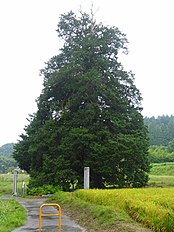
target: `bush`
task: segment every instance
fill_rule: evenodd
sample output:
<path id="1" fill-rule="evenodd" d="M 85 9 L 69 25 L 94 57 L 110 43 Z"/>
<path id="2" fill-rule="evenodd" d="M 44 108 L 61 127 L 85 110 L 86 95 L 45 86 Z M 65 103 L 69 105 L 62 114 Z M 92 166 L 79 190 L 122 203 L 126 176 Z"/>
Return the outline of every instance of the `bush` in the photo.
<path id="1" fill-rule="evenodd" d="M 38 195 L 40 196 L 42 195 L 53 194 L 59 191 L 60 190 L 62 189 L 58 186 L 55 187 L 51 185 L 45 185 L 41 187 L 32 187 L 27 189 L 27 194 L 30 195 L 34 196 Z"/>

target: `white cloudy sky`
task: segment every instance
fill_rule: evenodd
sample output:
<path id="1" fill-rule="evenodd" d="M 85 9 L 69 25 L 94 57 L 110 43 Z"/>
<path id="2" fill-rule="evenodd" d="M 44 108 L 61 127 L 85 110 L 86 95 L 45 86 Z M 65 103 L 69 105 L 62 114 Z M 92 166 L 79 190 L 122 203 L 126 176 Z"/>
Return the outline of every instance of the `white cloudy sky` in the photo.
<path id="1" fill-rule="evenodd" d="M 0 146 L 6 143 L 16 142 L 22 132 L 24 127 L 27 123 L 28 114 L 31 114 L 37 110 L 35 100 L 41 92 L 42 86 L 42 79 L 39 75 L 39 70 L 44 67 L 44 62 L 48 61 L 52 56 L 57 54 L 60 43 L 57 37 L 56 29 L 59 15 L 72 10 L 76 12 L 80 9 L 80 4 L 84 11 L 90 12 L 92 2 L 96 13 L 96 19 L 107 25 L 116 26 L 127 35 L 129 42 L 129 55 L 123 58 L 122 61 L 125 67 L 132 70 L 135 75 L 135 83 L 142 93 L 143 99 L 142 105 L 144 109 L 142 113 L 145 116 L 153 116 L 174 114 L 174 109 L 173 102 L 174 96 L 173 85 L 174 27 L 174 4 L 173 0 L 88 0 L 9 0 L 2 0 L 0 3 L 0 105 L 1 109 L 0 114 Z"/>

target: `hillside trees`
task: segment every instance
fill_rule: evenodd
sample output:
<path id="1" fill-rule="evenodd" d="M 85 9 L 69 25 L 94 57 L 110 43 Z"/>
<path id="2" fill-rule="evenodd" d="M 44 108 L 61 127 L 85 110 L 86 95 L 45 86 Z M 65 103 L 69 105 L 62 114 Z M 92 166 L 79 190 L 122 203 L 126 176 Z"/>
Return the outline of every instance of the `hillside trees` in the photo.
<path id="1" fill-rule="evenodd" d="M 161 116 L 156 117 L 158 118 L 152 117 L 149 118 L 147 117 L 144 118 L 144 121 L 148 128 L 150 141 L 149 140 L 150 145 L 149 152 L 149 161 L 152 162 L 173 162 L 174 160 L 174 116 L 163 115 Z"/>
<path id="2" fill-rule="evenodd" d="M 12 154 L 14 150 L 14 145 L 16 144 L 12 143 L 6 143 L 8 144 L 4 144 L 4 145 L 0 147 L 0 156 L 8 156 L 12 155 Z"/>
<path id="3" fill-rule="evenodd" d="M 125 35 L 119 31 L 117 27 L 107 27 L 102 24 L 97 24 L 93 17 L 85 13 L 81 13 L 79 18 L 72 12 L 61 15 L 57 31 L 59 37 L 65 42 L 58 55 L 51 58 L 48 62 L 45 68 L 41 72 L 44 77 L 44 87 L 42 92 L 37 101 L 38 109 L 36 113 L 31 117 L 29 125 L 25 127 L 26 133 L 16 146 L 14 156 L 21 168 L 27 170 L 31 175 L 30 185 L 35 186 L 46 184 L 60 185 L 65 189 L 69 189 L 70 185 L 75 185 L 82 188 L 83 182 L 83 170 L 84 166 L 89 166 L 91 171 L 90 175 L 91 181 L 91 187 L 103 188 L 107 185 L 126 186 L 144 186 L 148 180 L 147 173 L 149 166 L 147 155 L 148 144 L 146 127 L 144 125 L 143 118 L 141 114 L 141 96 L 138 90 L 134 84 L 134 75 L 130 72 L 126 72 L 121 64 L 118 60 L 118 54 L 120 50 L 127 52 L 126 44 L 127 42 Z"/>
<path id="4" fill-rule="evenodd" d="M 161 116 L 156 117 L 158 118 L 152 117 L 149 118 L 145 116 L 144 121 L 148 128 L 149 132 L 149 136 L 150 142 L 149 140 L 150 145 L 163 146 L 168 146 L 170 142 L 174 139 L 174 116 L 163 115 Z"/>
<path id="5" fill-rule="evenodd" d="M 12 159 L 13 150 L 14 150 L 13 148 L 15 144 L 13 143 L 7 143 L 9 144 L 4 144 L 4 145 L 0 147 L 0 173 L 6 173 L 11 172 L 15 168 L 17 167 L 17 163 L 14 159 L 13 157 Z"/>

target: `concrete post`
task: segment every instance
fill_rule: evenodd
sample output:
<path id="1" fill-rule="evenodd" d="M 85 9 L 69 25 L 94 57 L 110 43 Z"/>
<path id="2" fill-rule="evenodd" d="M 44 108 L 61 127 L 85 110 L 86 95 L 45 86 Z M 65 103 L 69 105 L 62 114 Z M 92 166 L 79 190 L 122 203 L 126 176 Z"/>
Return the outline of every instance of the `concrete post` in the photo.
<path id="1" fill-rule="evenodd" d="M 89 189 L 90 177 L 90 168 L 88 167 L 84 167 L 84 189 Z"/>
<path id="2" fill-rule="evenodd" d="M 22 195 L 26 194 L 25 193 L 25 183 L 23 179 L 22 181 Z"/>
<path id="3" fill-rule="evenodd" d="M 14 196 L 17 196 L 17 182 L 18 172 L 15 168 L 14 173 L 14 193 L 13 191 Z"/>

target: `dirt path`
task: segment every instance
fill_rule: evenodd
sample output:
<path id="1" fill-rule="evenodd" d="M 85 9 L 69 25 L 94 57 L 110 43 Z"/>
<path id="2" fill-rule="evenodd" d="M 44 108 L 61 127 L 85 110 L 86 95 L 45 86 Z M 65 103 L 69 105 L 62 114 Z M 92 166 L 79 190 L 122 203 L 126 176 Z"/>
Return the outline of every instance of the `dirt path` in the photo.
<path id="1" fill-rule="evenodd" d="M 38 225 L 39 209 L 40 207 L 44 202 L 47 198 L 24 198 L 16 197 L 16 200 L 27 209 L 27 221 L 26 225 L 23 226 L 12 231 L 15 232 L 29 232 L 33 231 L 38 232 Z M 85 232 L 86 230 L 78 225 L 67 216 L 63 214 L 62 215 L 62 228 L 61 232 Z M 52 217 L 48 216 L 50 217 L 43 217 L 42 224 L 42 232 L 58 232 L 58 222 L 57 217 Z M 46 213 L 53 213 L 53 214 L 57 213 L 57 209 L 53 207 L 46 207 L 43 209 L 45 214 Z M 10 195 L 7 195 L 3 196 L 3 199 L 10 199 L 11 197 Z"/>

